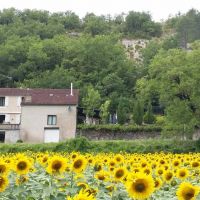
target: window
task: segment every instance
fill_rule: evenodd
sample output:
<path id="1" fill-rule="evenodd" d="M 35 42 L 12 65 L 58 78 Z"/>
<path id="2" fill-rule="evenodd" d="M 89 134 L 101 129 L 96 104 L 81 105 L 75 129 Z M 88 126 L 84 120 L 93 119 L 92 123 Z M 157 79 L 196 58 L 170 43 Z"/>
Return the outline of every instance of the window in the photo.
<path id="1" fill-rule="evenodd" d="M 5 97 L 0 97 L 0 106 L 5 106 Z"/>
<path id="2" fill-rule="evenodd" d="M 5 115 L 0 115 L 0 124 L 4 123 L 5 121 Z"/>
<path id="3" fill-rule="evenodd" d="M 57 121 L 57 116 L 55 115 L 48 115 L 47 121 L 47 125 L 56 125 Z"/>
<path id="4" fill-rule="evenodd" d="M 0 132 L 0 143 L 4 143 L 5 141 L 5 132 Z"/>

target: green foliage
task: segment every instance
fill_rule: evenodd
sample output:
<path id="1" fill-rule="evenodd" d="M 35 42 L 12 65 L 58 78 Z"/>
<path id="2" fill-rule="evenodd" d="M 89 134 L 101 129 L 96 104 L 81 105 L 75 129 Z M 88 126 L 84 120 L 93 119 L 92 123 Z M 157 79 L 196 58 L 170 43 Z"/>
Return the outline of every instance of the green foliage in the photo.
<path id="1" fill-rule="evenodd" d="M 8 144 L 0 144 L 0 153 L 12 153 L 29 151 L 36 152 L 44 152 L 48 151 L 59 152 L 70 152 L 74 151 L 99 153 L 102 152 L 112 152 L 116 153 L 123 152 L 133 153 L 137 152 L 138 153 L 161 152 L 185 153 L 192 152 L 199 152 L 200 148 L 199 147 L 199 141 L 194 141 L 190 140 L 186 141 L 174 140 L 161 140 L 159 139 L 155 140 L 151 139 L 147 140 L 147 139 L 143 140 L 127 141 L 122 140 L 118 141 L 89 141 L 85 138 L 79 138 L 75 139 L 71 139 L 64 142 L 59 143 L 39 144 L 14 144 L 10 145 Z"/>
<path id="2" fill-rule="evenodd" d="M 192 42 L 198 39 L 200 39 L 200 25 L 199 27 L 200 21 L 200 14 L 197 10 L 193 9 L 192 9 L 189 11 L 184 15 L 180 16 L 179 20 L 178 20 L 176 28 L 179 40 L 182 47 L 187 48 L 187 43 Z"/>
<path id="3" fill-rule="evenodd" d="M 161 25 L 152 21 L 151 18 L 150 14 L 146 13 L 141 13 L 132 11 L 131 10 L 127 16 L 126 15 L 125 26 L 125 31 L 127 31 L 127 33 L 136 37 L 145 38 L 155 37 L 159 37 L 161 34 Z"/>
<path id="4" fill-rule="evenodd" d="M 200 74 L 199 67 L 200 60 L 198 58 L 200 54 L 199 49 L 188 52 L 178 49 L 172 49 L 174 50 L 163 51 L 165 50 L 160 51 L 153 60 L 149 68 L 149 74 L 148 81 L 146 81 L 146 86 L 143 87 L 145 91 L 149 90 L 150 91 L 149 87 L 157 88 L 156 90 L 158 94 L 160 104 L 164 105 L 166 109 L 166 124 L 165 122 L 166 127 L 165 132 L 178 133 L 186 137 L 190 137 L 190 133 L 193 131 L 196 126 L 199 126 L 199 90 L 197 86 L 199 82 L 199 76 L 196 74 Z"/>
<path id="5" fill-rule="evenodd" d="M 136 100 L 134 104 L 133 113 L 133 120 L 137 125 L 141 125 L 143 122 L 144 109 L 143 102 L 139 100 Z"/>
<path id="6" fill-rule="evenodd" d="M 128 102 L 126 98 L 122 98 L 122 96 L 119 100 L 119 103 L 117 109 L 117 120 L 119 124 L 125 124 L 127 121 L 129 116 L 128 115 Z"/>
<path id="7" fill-rule="evenodd" d="M 107 22 L 106 22 L 104 17 L 95 16 L 94 14 L 87 14 L 84 19 L 84 25 L 83 23 L 84 29 L 84 31 L 87 33 L 91 34 L 92 36 L 108 33 L 109 29 L 109 26 Z"/>
<path id="8" fill-rule="evenodd" d="M 156 118 L 155 117 L 152 110 L 152 106 L 150 102 L 148 104 L 146 113 L 144 115 L 144 123 L 148 124 L 152 124 L 155 123 Z"/>
<path id="9" fill-rule="evenodd" d="M 79 124 L 77 128 L 78 130 L 82 130 L 87 131 L 92 130 L 106 132 L 122 132 L 126 133 L 131 132 L 161 132 L 162 128 L 160 126 L 154 125 L 142 125 L 144 126 L 130 125 L 126 126 L 126 125 L 115 124 L 99 125 L 93 125 Z"/>
<path id="10" fill-rule="evenodd" d="M 111 101 L 109 100 L 107 100 L 101 105 L 100 110 L 100 114 L 101 120 L 103 124 L 107 124 L 109 119 L 109 109 Z"/>
<path id="11" fill-rule="evenodd" d="M 93 117 L 94 113 L 94 109 L 95 109 L 99 108 L 100 104 L 101 97 L 100 96 L 99 92 L 92 87 L 93 86 L 88 86 L 86 95 L 83 99 L 84 112 L 85 112 L 87 116 L 92 117 Z"/>
<path id="12" fill-rule="evenodd" d="M 156 116 L 156 120 L 155 124 L 159 126 L 163 126 L 165 123 L 165 116 L 159 115 Z"/>
<path id="13" fill-rule="evenodd" d="M 22 82 L 24 83 L 19 84 L 20 87 L 37 88 L 68 88 L 70 84 L 71 83 L 73 82 L 75 87 L 79 86 L 77 82 L 75 82 L 75 79 L 71 71 L 62 67 L 58 67 L 58 66 L 52 71 L 48 70 L 36 76 L 35 75 L 37 74 L 33 73 L 32 76 L 36 77 L 31 79 L 26 79 Z"/>

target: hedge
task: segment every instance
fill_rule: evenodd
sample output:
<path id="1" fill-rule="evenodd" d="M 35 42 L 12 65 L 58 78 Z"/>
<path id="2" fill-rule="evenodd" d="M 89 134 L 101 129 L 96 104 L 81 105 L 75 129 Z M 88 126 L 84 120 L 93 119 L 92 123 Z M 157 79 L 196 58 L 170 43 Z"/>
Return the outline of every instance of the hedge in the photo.
<path id="1" fill-rule="evenodd" d="M 123 140 L 113 141 L 90 141 L 83 137 L 81 138 L 71 139 L 63 142 L 57 143 L 35 144 L 27 144 L 23 143 L 15 144 L 0 144 L 0 153 L 25 152 L 25 151 L 40 152 L 50 151 L 57 152 L 70 152 L 74 151 L 99 153 L 100 152 L 111 152 L 116 153 L 120 152 L 137 153 L 143 153 L 164 152 L 181 153 L 196 152 L 200 152 L 200 140 L 196 141 L 189 140 L 185 141 L 175 140 L 160 140 L 156 139 L 142 140 L 127 141 Z"/>
<path id="2" fill-rule="evenodd" d="M 117 124 L 101 125 L 92 125 L 80 124 L 77 126 L 77 130 L 82 130 L 87 131 L 92 130 L 106 132 L 160 132 L 162 131 L 162 127 L 157 125 L 145 125 L 141 126 L 133 125 L 121 125 Z"/>

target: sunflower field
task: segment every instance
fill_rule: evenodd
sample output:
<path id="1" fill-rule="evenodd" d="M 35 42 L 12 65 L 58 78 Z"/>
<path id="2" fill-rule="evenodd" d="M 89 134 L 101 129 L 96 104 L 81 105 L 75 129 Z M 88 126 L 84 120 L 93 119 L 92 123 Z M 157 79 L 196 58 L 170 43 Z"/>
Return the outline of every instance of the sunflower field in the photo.
<path id="1" fill-rule="evenodd" d="M 27 152 L 25 153 L 15 153 L 4 154 L 0 156 L 0 199 L 3 200 L 91 200 L 138 200 L 142 199 L 147 200 L 171 200 L 175 199 L 182 200 L 200 200 L 200 153 L 180 154 L 165 153 L 143 154 L 132 154 L 124 153 L 118 154 L 108 153 L 92 154 L 90 153 L 82 154 L 78 152 L 66 153 L 54 153 L 50 152 L 40 153 Z"/>

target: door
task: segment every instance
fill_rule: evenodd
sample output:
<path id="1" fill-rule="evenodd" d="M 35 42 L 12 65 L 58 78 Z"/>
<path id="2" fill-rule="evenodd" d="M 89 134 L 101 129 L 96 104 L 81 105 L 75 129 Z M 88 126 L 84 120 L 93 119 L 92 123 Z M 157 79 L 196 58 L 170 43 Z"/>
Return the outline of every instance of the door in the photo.
<path id="1" fill-rule="evenodd" d="M 5 132 L 1 131 L 0 134 L 0 143 L 4 143 L 5 141 Z"/>
<path id="2" fill-rule="evenodd" d="M 52 142 L 59 142 L 59 129 L 45 129 L 44 132 L 44 141 L 45 143 Z"/>

